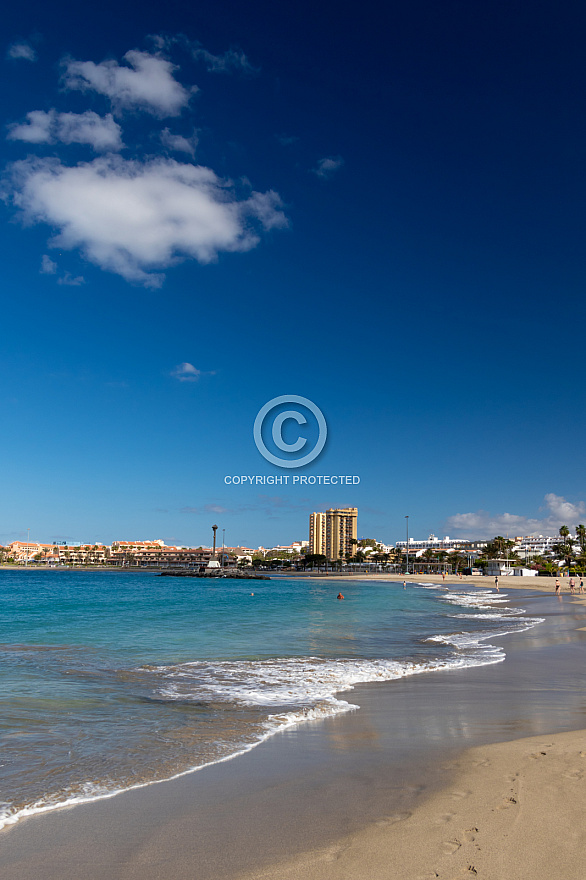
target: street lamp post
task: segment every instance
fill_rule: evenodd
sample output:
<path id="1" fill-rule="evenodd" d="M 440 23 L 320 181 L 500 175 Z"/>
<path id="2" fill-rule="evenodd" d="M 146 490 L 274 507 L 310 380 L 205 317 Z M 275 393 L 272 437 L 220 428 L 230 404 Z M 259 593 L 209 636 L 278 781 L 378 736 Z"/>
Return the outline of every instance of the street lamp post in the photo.
<path id="1" fill-rule="evenodd" d="M 213 548 L 212 559 L 216 560 L 216 532 L 218 528 L 218 527 L 215 523 L 213 526 L 212 524 L 213 534 Z"/>
<path id="2" fill-rule="evenodd" d="M 225 528 L 221 531 L 223 532 L 222 541 L 222 560 L 221 567 L 224 568 L 225 562 L 225 549 L 224 551 L 225 545 Z"/>
<path id="3" fill-rule="evenodd" d="M 406 523 L 406 535 L 407 539 L 406 550 L 406 573 L 409 574 L 409 530 L 408 525 L 409 515 L 405 515 Z"/>

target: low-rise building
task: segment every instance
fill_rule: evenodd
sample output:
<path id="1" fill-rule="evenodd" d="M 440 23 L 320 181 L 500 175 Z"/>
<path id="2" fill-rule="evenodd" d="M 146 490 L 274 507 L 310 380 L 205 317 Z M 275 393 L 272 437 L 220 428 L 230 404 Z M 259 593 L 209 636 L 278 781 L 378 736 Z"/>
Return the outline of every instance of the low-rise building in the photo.
<path id="1" fill-rule="evenodd" d="M 562 540 L 560 536 L 528 535 L 530 536 L 514 537 L 514 551 L 519 557 L 528 559 L 537 556 L 545 556 L 552 555 L 555 551 L 557 546 Z"/>
<path id="2" fill-rule="evenodd" d="M 432 534 L 425 540 L 420 540 L 409 537 L 409 553 L 413 550 L 420 550 L 424 551 L 428 549 L 448 551 L 460 550 L 468 546 L 471 542 L 465 539 L 451 539 L 448 535 L 441 539 Z M 396 549 L 405 551 L 407 547 L 407 541 L 396 541 Z"/>

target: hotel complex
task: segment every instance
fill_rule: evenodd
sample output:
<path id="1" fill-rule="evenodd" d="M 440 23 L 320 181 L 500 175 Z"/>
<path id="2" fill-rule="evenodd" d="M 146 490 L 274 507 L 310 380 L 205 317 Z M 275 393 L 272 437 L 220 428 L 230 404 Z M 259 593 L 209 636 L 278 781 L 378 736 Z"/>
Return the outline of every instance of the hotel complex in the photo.
<path id="1" fill-rule="evenodd" d="M 310 514 L 309 531 L 309 554 L 324 555 L 328 560 L 336 561 L 345 559 L 347 555 L 352 555 L 356 552 L 357 534 L 357 508 L 332 508 L 324 512 L 315 512 Z"/>
<path id="2" fill-rule="evenodd" d="M 357 508 L 328 508 L 325 512 L 312 512 L 309 518 L 309 540 L 294 541 L 290 544 L 253 548 L 242 546 L 203 547 L 167 546 L 162 539 L 135 541 L 118 540 L 109 545 L 102 543 L 67 542 L 42 543 L 17 539 L 6 546 L 0 546 L 0 563 L 55 566 L 78 566 L 175 568 L 240 567 L 276 564 L 280 560 L 285 567 L 295 566 L 307 556 L 321 556 L 332 562 L 344 562 L 355 557 L 359 550 L 361 563 L 402 565 L 408 549 L 411 562 L 433 567 L 449 564 L 450 560 L 466 558 L 468 568 L 485 559 L 488 540 L 438 538 L 432 534 L 425 540 L 410 538 L 389 546 L 371 538 L 357 540 Z M 561 543 L 559 535 L 516 536 L 509 541 L 505 565 L 524 559 L 526 565 L 536 562 L 539 567 L 552 562 L 567 565 L 568 553 L 586 559 L 586 535 L 571 536 L 567 547 Z M 495 552 L 489 555 L 492 564 L 504 560 L 494 560 Z"/>
<path id="3" fill-rule="evenodd" d="M 75 542 L 46 544 L 30 541 L 13 541 L 6 547 L 0 547 L 0 562 L 7 560 L 19 564 L 29 564 L 33 563 L 50 566 L 95 565 L 112 567 L 186 567 L 207 566 L 212 559 L 222 561 L 225 567 L 252 563 L 253 557 L 269 560 L 273 558 L 294 559 L 307 552 L 307 541 L 301 541 L 274 547 L 260 547 L 256 549 L 241 546 L 233 547 L 217 547 L 215 554 L 212 547 L 167 546 L 161 539 L 147 541 L 115 541 L 110 545 Z"/>

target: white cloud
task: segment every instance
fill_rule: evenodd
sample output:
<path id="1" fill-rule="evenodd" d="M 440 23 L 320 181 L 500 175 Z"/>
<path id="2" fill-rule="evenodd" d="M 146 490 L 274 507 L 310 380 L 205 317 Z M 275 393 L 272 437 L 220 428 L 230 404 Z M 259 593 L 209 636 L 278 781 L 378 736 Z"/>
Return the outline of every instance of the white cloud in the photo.
<path id="1" fill-rule="evenodd" d="M 265 230 L 283 228 L 287 226 L 288 222 L 284 214 L 281 209 L 282 203 L 278 194 L 271 190 L 265 193 L 253 192 L 246 202 L 246 210 L 253 216 L 258 219 Z"/>
<path id="2" fill-rule="evenodd" d="M 153 287 L 160 286 L 165 277 L 152 272 L 171 265 L 183 258 L 193 258 L 202 263 L 210 263 L 222 252 L 243 252 L 255 247 L 259 241 L 258 228 L 271 229 L 287 226 L 280 198 L 275 192 L 253 193 L 247 198 L 239 198 L 228 182 L 217 177 L 211 169 L 164 159 L 152 159 L 142 163 L 111 155 L 68 168 L 55 158 L 21 160 L 12 165 L 12 199 L 27 222 L 45 222 L 59 230 L 52 243 L 64 249 L 79 248 L 90 261 L 129 280 Z"/>
<path id="3" fill-rule="evenodd" d="M 92 111 L 77 114 L 72 112 L 58 113 L 52 109 L 48 111 L 31 111 L 26 114 L 27 123 L 10 125 L 8 139 L 13 140 L 20 140 L 30 143 L 52 143 L 61 142 L 66 144 L 77 143 L 90 145 L 97 151 L 118 151 L 124 146 L 121 139 L 121 129 L 110 113 L 103 117 Z"/>
<path id="4" fill-rule="evenodd" d="M 30 143 L 51 143 L 53 139 L 52 129 L 54 128 L 56 113 L 53 109 L 49 111 L 30 111 L 26 116 L 28 122 L 21 124 L 14 124 L 9 127 L 9 132 L 7 136 L 9 140 L 20 140 Z"/>
<path id="5" fill-rule="evenodd" d="M 319 177 L 323 179 L 330 179 L 344 164 L 344 159 L 339 156 L 335 157 L 328 157 L 318 160 L 316 168 L 311 170 Z"/>
<path id="6" fill-rule="evenodd" d="M 203 61 L 206 67 L 209 72 L 222 72 L 226 73 L 234 71 L 244 72 L 249 74 L 258 72 L 258 69 L 252 66 L 243 51 L 236 49 L 231 49 L 220 55 L 215 55 L 202 47 L 196 43 L 192 49 L 192 55 L 194 59 Z"/>
<path id="7" fill-rule="evenodd" d="M 223 514 L 228 512 L 228 509 L 218 504 L 212 503 L 204 505 L 204 510 L 210 513 Z"/>
<path id="8" fill-rule="evenodd" d="M 175 367 L 171 372 L 170 375 L 182 382 L 197 382 L 203 376 L 210 376 L 215 375 L 215 371 L 202 371 L 198 369 L 192 364 L 187 362 L 183 362 Z"/>
<path id="9" fill-rule="evenodd" d="M 37 55 L 35 49 L 28 43 L 23 41 L 14 43 L 7 49 L 7 58 L 17 60 L 21 59 L 33 62 L 37 60 Z"/>
<path id="10" fill-rule="evenodd" d="M 57 264 L 47 255 L 43 255 L 42 260 L 40 272 L 43 274 L 55 274 L 57 270 Z"/>
<path id="11" fill-rule="evenodd" d="M 80 114 L 70 113 L 60 113 L 57 122 L 57 139 L 67 144 L 75 143 L 91 145 L 97 151 L 118 151 L 124 146 L 121 137 L 121 128 L 114 120 L 111 114 L 101 117 L 93 111 L 86 111 Z"/>
<path id="12" fill-rule="evenodd" d="M 190 40 L 182 34 L 172 36 L 152 35 L 148 38 L 158 51 L 170 51 L 173 47 L 178 46 L 190 52 L 194 60 L 203 62 L 209 72 L 220 72 L 224 73 L 237 72 L 251 74 L 257 74 L 260 70 L 252 65 L 245 54 L 241 49 L 233 48 L 221 54 L 216 55 L 207 50 L 197 41 Z"/>
<path id="13" fill-rule="evenodd" d="M 556 535 L 561 525 L 566 525 L 572 530 L 586 516 L 586 505 L 583 501 L 574 504 L 552 492 L 545 495 L 545 505 L 548 515 L 542 519 L 530 518 L 516 514 L 505 513 L 493 515 L 485 511 L 457 514 L 448 518 L 445 524 L 447 533 L 457 533 L 459 537 L 474 538 L 491 538 L 497 535 L 510 536 L 510 537 L 533 534 Z"/>
<path id="14" fill-rule="evenodd" d="M 61 285 L 72 286 L 80 286 L 86 283 L 84 278 L 82 276 L 78 276 L 74 277 L 67 271 L 62 276 L 57 279 L 57 283 Z"/>
<path id="15" fill-rule="evenodd" d="M 56 279 L 59 285 L 74 286 L 80 286 L 86 283 L 84 278 L 81 276 L 73 276 L 67 271 Z M 51 259 L 48 255 L 43 255 L 41 265 L 40 273 L 45 274 L 56 275 L 58 271 L 58 266 L 56 262 Z"/>
<path id="16" fill-rule="evenodd" d="M 566 501 L 562 496 L 557 496 L 553 493 L 548 493 L 545 497 L 546 507 L 550 510 L 552 521 L 559 522 L 560 526 L 565 524 L 569 525 L 575 521 L 577 521 L 573 524 L 578 524 L 578 520 L 586 514 L 586 506 L 583 501 L 576 504 Z"/>
<path id="17" fill-rule="evenodd" d="M 172 72 L 177 68 L 172 63 L 159 55 L 130 49 L 124 56 L 127 66 L 123 66 L 114 60 L 104 61 L 98 64 L 90 61 L 78 61 L 71 59 L 65 61 L 64 83 L 68 89 L 93 90 L 108 97 L 117 111 L 128 109 L 141 109 L 161 118 L 174 116 L 178 116 L 187 105 L 194 89 L 188 90 L 175 80 Z"/>
<path id="18" fill-rule="evenodd" d="M 201 375 L 201 371 L 188 362 L 185 362 L 178 365 L 172 370 L 171 375 L 172 376 L 183 382 L 194 382 L 198 381 Z"/>
<path id="19" fill-rule="evenodd" d="M 189 138 L 171 133 L 169 128 L 165 128 L 160 135 L 161 143 L 169 149 L 176 152 L 184 152 L 194 157 L 198 141 L 198 137 L 195 131 Z"/>

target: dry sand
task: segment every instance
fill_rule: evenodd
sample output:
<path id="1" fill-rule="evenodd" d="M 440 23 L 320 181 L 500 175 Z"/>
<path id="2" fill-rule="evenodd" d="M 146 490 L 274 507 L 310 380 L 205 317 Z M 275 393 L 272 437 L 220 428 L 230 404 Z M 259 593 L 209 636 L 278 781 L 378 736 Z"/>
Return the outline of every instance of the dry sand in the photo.
<path id="1" fill-rule="evenodd" d="M 586 730 L 531 738 L 470 749 L 453 762 L 454 778 L 447 790 L 434 794 L 412 813 L 401 813 L 383 817 L 376 825 L 325 848 L 258 872 L 241 876 L 241 880 L 393 880 L 463 879 L 475 877 L 479 880 L 544 880 L 559 876 L 567 880 L 582 880 L 586 874 Z"/>

